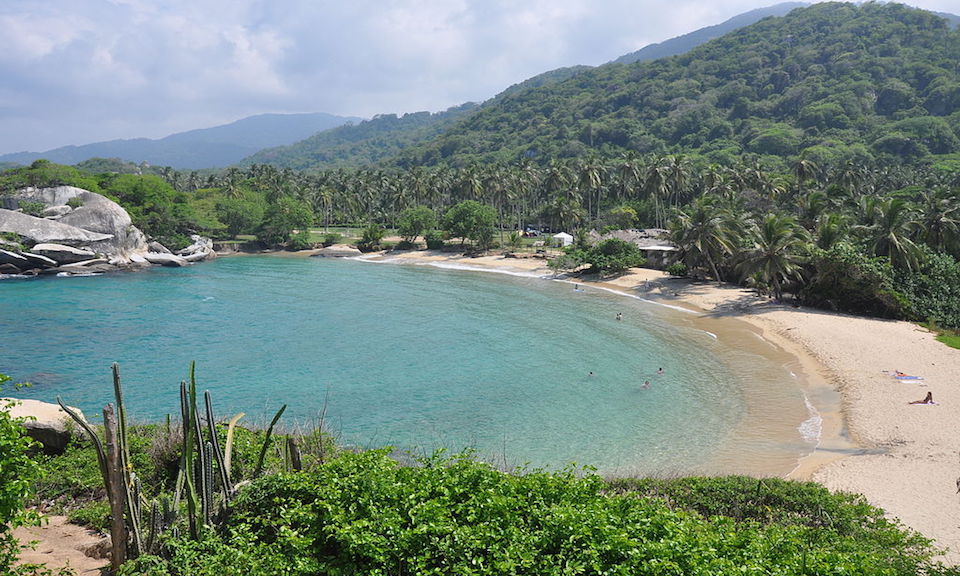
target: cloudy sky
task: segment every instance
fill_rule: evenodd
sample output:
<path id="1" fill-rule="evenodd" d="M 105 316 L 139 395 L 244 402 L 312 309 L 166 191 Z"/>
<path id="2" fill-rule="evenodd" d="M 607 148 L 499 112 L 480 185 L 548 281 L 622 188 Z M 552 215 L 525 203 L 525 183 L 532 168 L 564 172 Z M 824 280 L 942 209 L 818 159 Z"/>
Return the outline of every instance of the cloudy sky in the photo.
<path id="1" fill-rule="evenodd" d="M 251 115 L 269 112 L 325 112 L 347 116 L 441 110 L 469 101 L 480 102 L 524 79 L 555 68 L 577 64 L 598 65 L 653 43 L 721 22 L 744 11 L 776 4 L 776 0 L 393 0 L 1 0 L 0 17 L 0 153 L 48 150 L 59 146 L 133 137 L 159 138 L 177 132 L 227 123 Z M 906 3 L 936 11 L 960 12 L 955 0 L 913 0 Z"/>

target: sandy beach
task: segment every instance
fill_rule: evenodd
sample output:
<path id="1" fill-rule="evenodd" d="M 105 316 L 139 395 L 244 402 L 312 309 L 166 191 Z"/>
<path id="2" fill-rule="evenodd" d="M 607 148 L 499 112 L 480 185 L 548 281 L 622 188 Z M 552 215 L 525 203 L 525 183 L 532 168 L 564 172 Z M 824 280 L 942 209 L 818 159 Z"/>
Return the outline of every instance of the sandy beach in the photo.
<path id="1" fill-rule="evenodd" d="M 941 548 L 949 549 L 943 560 L 954 565 L 960 563 L 960 496 L 956 493 L 960 474 L 960 437 L 955 428 L 960 416 L 960 351 L 938 343 L 931 332 L 907 322 L 866 318 L 778 304 L 736 286 L 692 282 L 671 277 L 657 270 L 635 269 L 629 273 L 602 282 L 606 287 L 698 311 L 704 322 L 737 320 L 751 324 L 766 340 L 797 358 L 809 398 L 823 417 L 822 441 L 817 450 L 803 461 L 790 477 L 818 481 L 830 489 L 860 493 L 909 527 L 935 540 Z M 456 266 L 553 276 L 544 259 L 511 258 L 495 255 L 471 258 L 426 251 L 412 251 L 382 256 L 402 262 Z M 896 380 L 891 373 L 896 370 L 919 377 L 923 380 Z M 922 399 L 930 391 L 936 405 L 910 405 L 911 401 Z"/>

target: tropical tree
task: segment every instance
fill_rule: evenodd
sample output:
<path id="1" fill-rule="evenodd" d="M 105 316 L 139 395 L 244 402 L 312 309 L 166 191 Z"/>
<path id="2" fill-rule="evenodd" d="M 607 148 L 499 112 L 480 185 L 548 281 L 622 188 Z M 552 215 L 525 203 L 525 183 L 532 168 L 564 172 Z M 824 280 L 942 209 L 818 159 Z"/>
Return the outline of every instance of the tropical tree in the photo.
<path id="1" fill-rule="evenodd" d="M 893 267 L 902 267 L 912 271 L 917 268 L 920 252 L 912 237 L 919 232 L 919 223 L 914 217 L 913 208 L 907 200 L 897 197 L 886 197 L 873 202 L 866 202 L 866 216 L 871 222 L 859 228 L 865 234 L 868 245 L 875 255 L 887 257 Z"/>
<path id="2" fill-rule="evenodd" d="M 428 230 L 435 228 L 437 225 L 437 219 L 435 213 L 429 208 L 425 206 L 416 206 L 418 207 L 408 208 L 401 212 L 399 219 L 398 232 L 405 241 L 411 243 L 415 242 L 416 238 Z"/>
<path id="3" fill-rule="evenodd" d="M 444 229 L 448 231 L 452 237 L 460 237 L 462 247 L 468 239 L 475 242 L 482 249 L 486 249 L 492 244 L 496 214 L 493 208 L 473 200 L 465 200 L 455 205 L 448 210 L 444 218 Z"/>
<path id="4" fill-rule="evenodd" d="M 685 209 L 679 210 L 671 225 L 671 238 L 680 248 L 678 259 L 684 262 L 689 270 L 708 266 L 716 281 L 723 281 L 718 264 L 731 253 L 739 241 L 739 229 L 729 212 L 723 209 L 715 197 L 701 196 Z"/>
<path id="5" fill-rule="evenodd" d="M 809 252 L 810 246 L 809 234 L 792 216 L 773 213 L 766 215 L 752 231 L 749 248 L 742 253 L 742 260 L 738 267 L 744 277 L 752 278 L 761 287 L 769 287 L 775 300 L 781 299 L 783 285 L 792 279 L 798 278 L 802 268 L 802 264 Z"/>
<path id="6" fill-rule="evenodd" d="M 921 195 L 919 206 L 919 223 L 923 242 L 936 251 L 949 253 L 955 256 L 960 256 L 960 201 L 957 190 L 951 190 L 945 187 L 939 187 L 926 190 Z"/>

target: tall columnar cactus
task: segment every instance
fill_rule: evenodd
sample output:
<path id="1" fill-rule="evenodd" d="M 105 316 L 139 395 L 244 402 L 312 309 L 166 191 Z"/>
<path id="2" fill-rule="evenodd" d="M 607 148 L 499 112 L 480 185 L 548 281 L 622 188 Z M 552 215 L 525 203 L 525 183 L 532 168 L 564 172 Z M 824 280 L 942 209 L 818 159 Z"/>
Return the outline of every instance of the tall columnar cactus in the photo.
<path id="1" fill-rule="evenodd" d="M 115 548 L 113 563 L 114 571 L 127 559 L 135 558 L 141 554 L 155 552 L 159 543 L 158 535 L 171 526 L 176 532 L 176 518 L 182 500 L 186 501 L 188 524 L 191 537 L 198 540 L 201 526 L 211 526 L 216 518 L 225 518 L 225 513 L 215 514 L 216 500 L 216 477 L 219 476 L 222 511 L 226 510 L 235 489 L 230 476 L 230 466 L 233 435 L 236 423 L 244 414 L 235 415 L 229 422 L 225 452 L 220 448 L 210 393 L 204 392 L 207 439 L 203 437 L 204 428 L 198 408 L 196 391 L 195 364 L 191 362 L 189 382 L 181 382 L 180 390 L 182 429 L 182 442 L 179 468 L 173 500 L 165 496 L 149 504 L 148 534 L 143 538 L 143 497 L 140 482 L 132 466 L 127 428 L 126 411 L 118 364 L 112 364 L 116 410 L 111 403 L 104 408 L 105 440 L 77 413 L 57 398 L 58 403 L 83 429 L 93 444 L 97 454 L 98 463 L 111 506 L 113 523 L 111 533 Z M 254 477 L 261 475 L 274 428 L 285 409 L 284 404 L 273 417 L 260 452 Z M 213 473 L 214 460 L 219 474 Z M 166 428 L 170 431 L 169 415 Z"/>

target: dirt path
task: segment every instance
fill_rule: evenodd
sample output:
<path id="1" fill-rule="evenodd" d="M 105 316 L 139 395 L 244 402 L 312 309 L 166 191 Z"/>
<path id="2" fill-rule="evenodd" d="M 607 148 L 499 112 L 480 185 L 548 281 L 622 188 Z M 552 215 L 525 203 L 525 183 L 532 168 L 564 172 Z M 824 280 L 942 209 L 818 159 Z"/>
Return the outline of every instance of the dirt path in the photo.
<path id="1" fill-rule="evenodd" d="M 102 569 L 109 566 L 109 560 L 105 558 L 109 552 L 109 538 L 82 527 L 67 523 L 66 516 L 47 516 L 43 527 L 21 527 L 14 530 L 14 535 L 22 545 L 37 541 L 35 549 L 26 549 L 21 551 L 20 564 L 45 564 L 55 575 L 60 568 L 69 567 L 79 576 L 100 576 Z"/>

